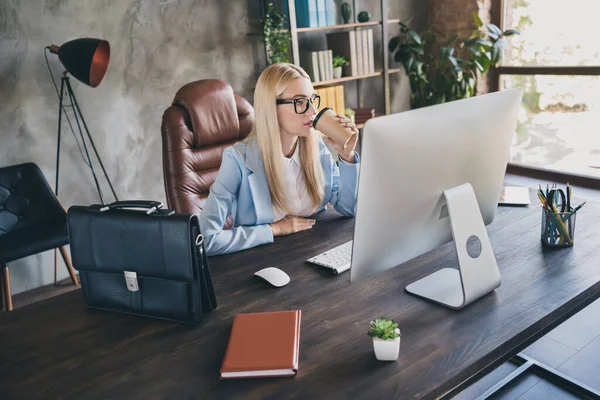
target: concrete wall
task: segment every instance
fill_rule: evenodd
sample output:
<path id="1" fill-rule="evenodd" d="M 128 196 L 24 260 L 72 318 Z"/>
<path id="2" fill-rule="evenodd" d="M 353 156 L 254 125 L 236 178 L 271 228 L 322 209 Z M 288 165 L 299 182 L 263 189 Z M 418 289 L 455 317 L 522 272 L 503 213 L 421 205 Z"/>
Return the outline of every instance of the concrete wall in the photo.
<path id="1" fill-rule="evenodd" d="M 253 86 L 261 70 L 266 66 L 261 39 L 259 0 L 0 0 L 0 167 L 33 160 L 40 166 L 50 184 L 54 186 L 58 100 L 44 60 L 44 47 L 82 37 L 95 37 L 108 40 L 111 45 L 111 59 L 107 74 L 100 85 L 93 89 L 72 78 L 72 85 L 100 154 L 117 193 L 122 200 L 135 198 L 165 200 L 162 172 L 160 125 L 162 113 L 170 103 L 177 89 L 188 82 L 205 78 L 217 78 L 227 80 L 237 92 L 252 102 Z M 91 175 L 68 125 L 63 125 L 59 197 L 64 206 L 97 203 L 98 199 Z M 11 263 L 12 288 L 15 293 L 50 283 L 53 279 L 53 252 L 47 252 Z M 402 18 L 417 14 L 426 15 L 426 2 L 418 0 L 390 0 L 390 18 Z M 393 110 L 398 111 L 407 108 L 407 86 L 399 74 L 392 79 Z M 48 55 L 54 78 L 59 78 L 59 64 L 56 56 Z M 359 8 L 378 9 L 379 0 L 358 1 Z M 106 201 L 112 200 L 108 186 L 101 178 Z M 59 280 L 68 276 L 63 265 L 59 261 Z"/>

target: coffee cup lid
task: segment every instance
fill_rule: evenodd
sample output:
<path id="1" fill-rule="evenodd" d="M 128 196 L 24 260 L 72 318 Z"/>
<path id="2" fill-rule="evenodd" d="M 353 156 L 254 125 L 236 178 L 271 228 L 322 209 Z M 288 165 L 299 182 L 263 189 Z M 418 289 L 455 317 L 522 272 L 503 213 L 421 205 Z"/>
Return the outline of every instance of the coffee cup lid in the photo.
<path id="1" fill-rule="evenodd" d="M 329 107 L 324 107 L 324 108 L 319 111 L 319 112 L 315 117 L 313 121 L 313 126 L 316 130 L 316 125 L 318 121 L 322 114 L 323 114 L 328 110 L 333 110 Z"/>

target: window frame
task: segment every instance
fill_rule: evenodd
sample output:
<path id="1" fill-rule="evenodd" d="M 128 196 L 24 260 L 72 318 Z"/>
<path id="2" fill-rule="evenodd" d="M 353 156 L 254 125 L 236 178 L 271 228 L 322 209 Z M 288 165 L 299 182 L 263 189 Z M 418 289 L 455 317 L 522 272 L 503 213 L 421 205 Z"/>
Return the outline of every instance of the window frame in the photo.
<path id="1" fill-rule="evenodd" d="M 501 75 L 553 75 L 560 76 L 569 75 L 592 76 L 600 76 L 600 66 L 559 66 L 555 67 L 549 66 L 500 66 L 489 69 L 490 79 L 490 92 L 498 91 L 500 87 L 500 81 Z M 558 171 L 525 164 L 509 162 L 507 168 L 506 172 L 512 174 L 526 176 L 552 182 L 564 182 L 568 181 L 571 184 L 596 189 L 600 189 L 600 178 L 596 178 L 592 176 L 577 174 L 564 171 Z M 504 31 L 503 18 L 504 0 L 492 0 L 491 7 L 491 22 Z"/>

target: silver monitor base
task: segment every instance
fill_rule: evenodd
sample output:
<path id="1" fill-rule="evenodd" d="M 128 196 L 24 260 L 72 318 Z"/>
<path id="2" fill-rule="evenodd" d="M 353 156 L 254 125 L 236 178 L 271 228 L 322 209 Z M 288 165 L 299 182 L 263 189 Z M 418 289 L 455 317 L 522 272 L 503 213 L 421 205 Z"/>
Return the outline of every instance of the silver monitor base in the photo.
<path id="1" fill-rule="evenodd" d="M 500 286 L 501 280 L 500 274 L 497 264 L 472 186 L 468 183 L 444 191 L 448 209 L 449 219 L 457 256 L 459 269 L 445 268 L 407 286 L 406 291 L 417 296 L 425 298 L 454 309 L 460 309 Z M 480 243 L 480 252 L 474 251 L 468 252 L 467 243 L 471 244 L 470 249 L 478 247 L 476 242 Z"/>

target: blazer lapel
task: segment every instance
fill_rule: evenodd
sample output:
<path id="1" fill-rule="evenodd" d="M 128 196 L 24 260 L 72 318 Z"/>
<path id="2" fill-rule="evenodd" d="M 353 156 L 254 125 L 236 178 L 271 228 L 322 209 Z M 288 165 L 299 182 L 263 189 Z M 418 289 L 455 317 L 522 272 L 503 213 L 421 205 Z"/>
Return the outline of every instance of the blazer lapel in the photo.
<path id="1" fill-rule="evenodd" d="M 273 214 L 272 203 L 270 197 L 270 192 L 263 163 L 255 140 L 247 146 L 246 157 L 246 166 L 251 172 L 248 177 L 250 190 L 256 216 L 256 224 L 258 225 L 273 222 Z"/>
<path id="2" fill-rule="evenodd" d="M 326 206 L 326 205 L 331 197 L 332 191 L 332 177 L 331 158 L 330 154 L 321 154 L 321 159 L 320 159 L 323 170 L 323 174 L 325 187 L 325 198 L 322 207 Z"/>

